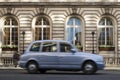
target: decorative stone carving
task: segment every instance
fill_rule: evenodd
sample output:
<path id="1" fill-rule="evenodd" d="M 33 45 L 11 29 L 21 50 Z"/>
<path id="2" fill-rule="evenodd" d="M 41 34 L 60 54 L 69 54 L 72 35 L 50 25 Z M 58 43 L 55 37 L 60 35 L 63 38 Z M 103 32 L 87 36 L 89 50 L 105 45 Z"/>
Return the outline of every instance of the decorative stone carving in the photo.
<path id="1" fill-rule="evenodd" d="M 39 9 L 40 14 L 44 14 L 44 6 L 41 6 Z"/>
<path id="2" fill-rule="evenodd" d="M 110 8 L 106 7 L 105 10 L 105 14 L 108 14 L 110 10 Z"/>
<path id="3" fill-rule="evenodd" d="M 7 7 L 7 13 L 11 13 L 12 9 L 11 7 Z"/>
<path id="4" fill-rule="evenodd" d="M 72 10 L 73 14 L 77 14 L 77 9 L 74 5 L 72 8 Z"/>

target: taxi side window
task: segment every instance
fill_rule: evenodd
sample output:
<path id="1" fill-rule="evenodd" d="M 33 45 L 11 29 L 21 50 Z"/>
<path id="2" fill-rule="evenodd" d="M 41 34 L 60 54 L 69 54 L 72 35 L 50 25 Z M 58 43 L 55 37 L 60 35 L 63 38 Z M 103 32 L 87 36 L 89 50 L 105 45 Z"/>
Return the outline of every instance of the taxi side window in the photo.
<path id="1" fill-rule="evenodd" d="M 45 42 L 43 43 L 42 52 L 57 52 L 57 43 L 55 42 Z"/>
<path id="2" fill-rule="evenodd" d="M 30 51 L 39 52 L 40 48 L 40 44 L 42 43 L 35 43 L 31 46 Z"/>
<path id="3" fill-rule="evenodd" d="M 70 45 L 66 43 L 60 43 L 60 52 L 71 52 L 71 48 L 72 49 L 71 45 Z"/>

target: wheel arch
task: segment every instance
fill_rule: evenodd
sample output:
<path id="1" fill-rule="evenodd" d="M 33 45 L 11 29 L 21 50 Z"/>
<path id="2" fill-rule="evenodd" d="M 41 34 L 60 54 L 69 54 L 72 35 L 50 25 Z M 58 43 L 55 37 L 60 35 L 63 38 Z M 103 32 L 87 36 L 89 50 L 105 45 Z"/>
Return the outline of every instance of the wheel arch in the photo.
<path id="1" fill-rule="evenodd" d="M 83 69 L 84 65 L 89 62 L 95 63 L 94 64 L 97 70 L 97 66 L 96 62 L 90 59 L 89 60 L 85 60 L 82 64 L 81 69 Z"/>
<path id="2" fill-rule="evenodd" d="M 33 63 L 37 64 L 38 67 L 38 62 L 36 60 L 32 59 L 30 60 L 28 60 L 25 66 L 26 66 L 27 69 L 28 64 L 32 62 L 35 62 Z"/>

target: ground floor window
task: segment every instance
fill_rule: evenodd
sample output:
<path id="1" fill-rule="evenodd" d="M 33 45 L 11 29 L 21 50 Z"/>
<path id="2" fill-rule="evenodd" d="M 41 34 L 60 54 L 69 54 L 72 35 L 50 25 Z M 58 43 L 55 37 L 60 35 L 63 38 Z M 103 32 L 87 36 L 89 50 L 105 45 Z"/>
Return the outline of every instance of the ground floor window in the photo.
<path id="1" fill-rule="evenodd" d="M 78 17 L 72 17 L 68 20 L 67 25 L 66 32 L 67 36 L 65 37 L 67 37 L 67 41 L 69 41 L 79 48 L 83 47 L 82 46 L 82 34 L 81 36 L 82 32 L 82 28 L 81 21 Z"/>
<path id="2" fill-rule="evenodd" d="M 2 50 L 4 50 L 4 48 L 15 48 L 17 49 L 18 47 L 18 24 L 17 20 L 13 17 L 6 17 L 4 21 L 3 28 L 3 39 Z M 12 50 L 13 49 L 11 49 L 11 50 Z"/>
<path id="3" fill-rule="evenodd" d="M 99 46 L 99 50 L 104 50 L 102 49 L 106 50 L 104 49 L 109 50 L 114 50 L 114 37 L 115 39 L 113 32 L 114 34 L 114 27 L 112 19 L 108 17 L 103 17 L 99 22 L 99 26 L 98 30 L 99 34 L 98 40 Z"/>
<path id="4" fill-rule="evenodd" d="M 50 39 L 50 24 L 49 20 L 45 17 L 37 17 L 35 24 L 35 40 L 46 40 Z"/>
<path id="5" fill-rule="evenodd" d="M 46 40 L 50 39 L 50 28 L 41 28 L 37 27 L 39 28 L 35 28 L 35 40 Z"/>

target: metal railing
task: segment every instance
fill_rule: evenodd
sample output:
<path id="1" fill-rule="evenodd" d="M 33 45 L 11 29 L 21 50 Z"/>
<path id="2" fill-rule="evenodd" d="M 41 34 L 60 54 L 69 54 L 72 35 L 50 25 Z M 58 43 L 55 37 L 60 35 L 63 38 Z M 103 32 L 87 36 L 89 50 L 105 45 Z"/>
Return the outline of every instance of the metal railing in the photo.
<path id="1" fill-rule="evenodd" d="M 120 57 L 104 57 L 104 59 L 106 66 L 120 66 Z"/>
<path id="2" fill-rule="evenodd" d="M 2 57 L 0 58 L 1 66 L 6 67 L 13 66 L 13 58 L 11 57 Z"/>
<path id="3" fill-rule="evenodd" d="M 120 66 L 120 56 L 119 58 L 117 57 L 118 58 L 110 57 L 104 57 L 104 59 L 106 66 Z M 10 67 L 8 66 L 13 66 L 13 58 L 11 57 L 0 57 L 0 62 L 1 66 Z"/>

